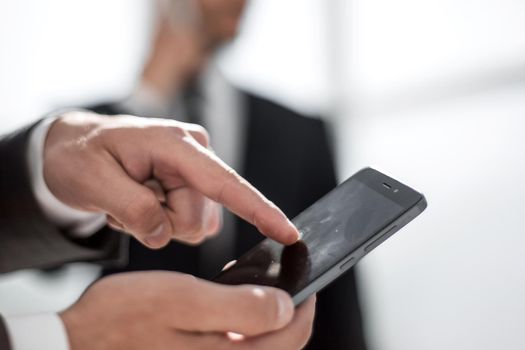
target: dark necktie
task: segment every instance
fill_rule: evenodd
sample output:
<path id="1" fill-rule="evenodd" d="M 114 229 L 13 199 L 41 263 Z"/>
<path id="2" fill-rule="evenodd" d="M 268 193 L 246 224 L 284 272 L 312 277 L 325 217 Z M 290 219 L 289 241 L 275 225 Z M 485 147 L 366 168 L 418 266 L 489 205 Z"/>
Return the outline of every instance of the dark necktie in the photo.
<path id="1" fill-rule="evenodd" d="M 201 245 L 199 251 L 200 256 L 199 267 L 199 272 L 202 277 L 206 278 L 210 278 L 217 274 L 227 261 L 232 260 L 232 243 L 230 238 L 234 233 L 235 220 L 232 214 L 224 210 L 223 215 L 223 227 L 219 235 Z M 197 82 L 193 82 L 182 92 L 182 103 L 187 122 L 198 124 L 206 127 L 206 122 L 203 109 L 204 102 L 204 97 Z"/>
<path id="2" fill-rule="evenodd" d="M 191 123 L 198 124 L 204 126 L 204 121 L 202 108 L 203 104 L 203 97 L 199 89 L 198 83 L 194 81 L 183 91 L 182 96 L 182 102 L 184 109 L 186 120 Z"/>

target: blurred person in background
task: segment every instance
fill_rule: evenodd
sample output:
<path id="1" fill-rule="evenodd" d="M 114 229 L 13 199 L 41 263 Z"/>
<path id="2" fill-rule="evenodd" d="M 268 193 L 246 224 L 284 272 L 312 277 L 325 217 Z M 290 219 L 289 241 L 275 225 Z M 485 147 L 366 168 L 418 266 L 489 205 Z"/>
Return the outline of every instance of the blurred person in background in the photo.
<path id="1" fill-rule="evenodd" d="M 274 102 L 235 87 L 222 76 L 213 62 L 216 51 L 236 37 L 246 0 L 167 0 L 157 3 L 157 21 L 150 52 L 138 83 L 130 97 L 124 100 L 100 104 L 88 108 L 99 113 L 111 115 L 126 113 L 151 117 L 175 116 L 178 120 L 200 124 L 206 127 L 212 136 L 212 145 L 217 154 L 280 207 L 288 217 L 294 217 L 337 185 L 334 164 L 325 125 L 320 119 L 304 116 Z M 222 233 L 199 247 L 183 245 L 173 242 L 159 251 L 151 251 L 135 241 L 131 241 L 128 266 L 121 268 L 104 270 L 105 275 L 119 272 L 157 269 L 179 271 L 210 279 L 227 262 L 241 255 L 260 241 L 261 237 L 254 227 L 224 211 Z M 313 336 L 307 349 L 366 349 L 365 345 L 355 278 L 353 269 L 318 295 L 317 312 Z"/>

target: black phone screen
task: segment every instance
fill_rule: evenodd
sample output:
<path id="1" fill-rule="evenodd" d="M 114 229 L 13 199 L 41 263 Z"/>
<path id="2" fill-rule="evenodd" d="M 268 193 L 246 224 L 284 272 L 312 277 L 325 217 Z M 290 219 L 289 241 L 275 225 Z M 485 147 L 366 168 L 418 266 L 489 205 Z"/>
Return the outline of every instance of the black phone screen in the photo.
<path id="1" fill-rule="evenodd" d="M 375 234 L 406 211 L 404 207 L 371 188 L 364 183 L 354 178 L 350 178 L 292 220 L 302 234 L 301 239 L 293 245 L 285 246 L 269 239 L 265 240 L 245 254 L 216 277 L 214 281 L 227 284 L 252 284 L 273 286 L 286 290 L 289 294 L 294 295 L 331 268 L 368 240 Z"/>

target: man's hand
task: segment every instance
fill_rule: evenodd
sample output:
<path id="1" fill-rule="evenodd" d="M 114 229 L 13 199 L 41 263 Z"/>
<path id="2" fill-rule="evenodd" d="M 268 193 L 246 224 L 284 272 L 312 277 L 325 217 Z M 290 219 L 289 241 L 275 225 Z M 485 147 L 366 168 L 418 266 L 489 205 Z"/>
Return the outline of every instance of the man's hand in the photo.
<path id="1" fill-rule="evenodd" d="M 215 349 L 251 349 L 293 350 L 303 348 L 310 336 L 314 314 L 315 297 L 311 298 L 295 311 L 291 299 L 286 292 L 272 288 L 246 285 L 242 286 L 227 286 L 200 280 L 190 276 L 169 272 L 139 272 L 115 275 L 100 280 L 87 290 L 78 302 L 61 314 L 67 331 L 72 350 L 139 349 Z"/>
<path id="2" fill-rule="evenodd" d="M 70 112 L 57 119 L 50 128 L 45 144 L 44 159 L 44 179 L 51 192 L 64 203 L 77 209 L 103 212 L 107 214 L 109 224 L 114 228 L 131 233 L 150 248 L 159 248 L 167 244 L 171 238 L 190 243 L 197 243 L 220 230 L 219 203 L 253 224 L 265 235 L 285 244 L 294 243 L 298 238 L 298 231 L 278 208 L 208 149 L 209 139 L 206 130 L 197 125 L 162 119 L 147 119 L 128 116 L 106 117 L 87 112 Z"/>

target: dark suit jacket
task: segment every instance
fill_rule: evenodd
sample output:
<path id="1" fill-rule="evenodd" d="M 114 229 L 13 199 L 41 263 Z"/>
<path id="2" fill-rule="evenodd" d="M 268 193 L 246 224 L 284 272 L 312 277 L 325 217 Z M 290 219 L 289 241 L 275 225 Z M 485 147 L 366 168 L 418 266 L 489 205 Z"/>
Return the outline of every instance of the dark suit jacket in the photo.
<path id="1" fill-rule="evenodd" d="M 109 230 L 105 229 L 88 239 L 78 240 L 73 239 L 58 229 L 44 217 L 33 195 L 31 188 L 26 156 L 29 137 L 34 125 L 0 138 L 0 274 L 27 268 L 49 268 L 59 266 L 65 263 L 79 261 L 95 261 L 105 263 L 122 263 L 127 255 L 127 240 Z M 0 350 L 9 349 L 6 333 L 0 316 Z"/>
<path id="2" fill-rule="evenodd" d="M 249 94 L 244 94 L 246 115 L 245 143 L 243 166 L 240 172 L 244 177 L 283 210 L 288 217 L 294 217 L 307 207 L 336 186 L 334 164 L 324 124 L 318 119 L 308 118 L 262 98 Z M 332 350 L 347 349 L 358 350 L 366 348 L 363 333 L 354 272 L 352 270 L 318 295 L 317 313 L 313 336 L 307 349 Z M 150 251 L 135 240 L 130 243 L 129 265 L 125 268 L 106 270 L 105 274 L 126 271 L 156 269 L 175 270 L 203 277 L 210 277 L 199 264 L 201 251 L 199 247 L 186 246 L 174 242 L 160 251 Z M 239 256 L 260 241 L 262 237 L 253 226 L 241 220 L 236 220 L 236 240 L 235 255 Z M 104 104 L 89 108 L 97 112 L 105 114 L 117 114 L 130 112 L 121 110 L 116 104 Z"/>

